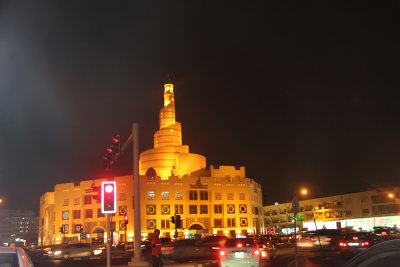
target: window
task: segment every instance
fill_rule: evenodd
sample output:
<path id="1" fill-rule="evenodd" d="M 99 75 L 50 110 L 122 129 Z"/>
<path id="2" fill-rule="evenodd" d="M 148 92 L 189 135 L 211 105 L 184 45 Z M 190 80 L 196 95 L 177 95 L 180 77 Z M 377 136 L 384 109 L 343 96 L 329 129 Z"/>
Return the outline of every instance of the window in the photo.
<path id="1" fill-rule="evenodd" d="M 178 200 L 182 200 L 182 194 L 183 196 L 182 192 L 175 192 L 175 199 Z"/>
<path id="2" fill-rule="evenodd" d="M 183 214 L 183 205 L 175 205 L 175 214 Z"/>
<path id="3" fill-rule="evenodd" d="M 65 233 L 69 233 L 69 225 L 68 224 L 64 224 L 62 225 L 64 232 Z"/>
<path id="4" fill-rule="evenodd" d="M 352 211 L 346 210 L 346 216 L 351 216 L 352 215 Z"/>
<path id="5" fill-rule="evenodd" d="M 162 200 L 169 200 L 169 192 L 162 192 L 161 194 Z"/>
<path id="6" fill-rule="evenodd" d="M 161 222 L 161 229 L 170 229 L 170 220 L 168 219 L 164 220 L 166 219 L 162 219 Z"/>
<path id="7" fill-rule="evenodd" d="M 215 192 L 215 200 L 221 200 L 221 192 Z"/>
<path id="8" fill-rule="evenodd" d="M 155 198 L 155 192 L 154 191 L 151 191 L 147 192 L 147 199 L 152 200 L 156 199 Z"/>
<path id="9" fill-rule="evenodd" d="M 189 205 L 189 214 L 197 214 L 197 205 Z"/>
<path id="10" fill-rule="evenodd" d="M 239 207 L 239 212 L 242 213 L 247 213 L 247 205 L 245 204 L 240 204 Z"/>
<path id="11" fill-rule="evenodd" d="M 189 190 L 189 200 L 195 200 L 199 199 L 197 197 L 197 191 L 193 190 Z"/>
<path id="12" fill-rule="evenodd" d="M 202 191 L 204 190 L 200 191 L 200 200 L 208 200 L 208 191 Z"/>
<path id="13" fill-rule="evenodd" d="M 227 193 L 227 199 L 229 200 L 233 200 L 233 193 Z"/>
<path id="14" fill-rule="evenodd" d="M 227 227 L 236 227 L 236 222 L 235 218 L 228 218 L 227 221 Z"/>
<path id="15" fill-rule="evenodd" d="M 222 228 L 223 227 L 222 223 L 222 219 L 214 219 L 214 227 L 217 228 Z"/>
<path id="16" fill-rule="evenodd" d="M 170 205 L 161 205 L 161 214 L 165 214 L 163 215 L 167 214 L 170 214 Z"/>
<path id="17" fill-rule="evenodd" d="M 62 220 L 69 220 L 69 211 L 62 211 Z"/>
<path id="18" fill-rule="evenodd" d="M 73 213 L 73 219 L 80 219 L 81 217 L 81 210 L 74 210 Z"/>
<path id="19" fill-rule="evenodd" d="M 80 198 L 75 198 L 74 201 L 74 205 L 79 205 L 79 204 L 80 200 L 79 202 Z"/>
<path id="20" fill-rule="evenodd" d="M 363 209 L 362 211 L 363 215 L 369 215 L 369 209 Z"/>
<path id="21" fill-rule="evenodd" d="M 239 199 L 241 200 L 245 200 L 245 193 L 239 193 Z"/>
<path id="22" fill-rule="evenodd" d="M 105 215 L 101 212 L 101 208 L 98 208 L 97 212 L 97 216 L 98 218 L 105 217 Z"/>
<path id="23" fill-rule="evenodd" d="M 68 199 L 64 199 L 64 206 L 68 206 L 69 204 L 69 200 Z"/>
<path id="24" fill-rule="evenodd" d="M 84 203 L 85 205 L 90 204 L 92 203 L 91 199 L 92 201 L 92 196 L 90 195 L 85 195 L 84 198 Z"/>
<path id="25" fill-rule="evenodd" d="M 146 211 L 147 209 L 147 215 L 151 215 L 156 214 L 156 205 L 147 205 Z"/>
<path id="26" fill-rule="evenodd" d="M 222 205 L 220 204 L 215 204 L 214 207 L 214 213 L 217 214 L 222 214 Z"/>
<path id="27" fill-rule="evenodd" d="M 126 194 L 124 193 L 120 193 L 119 196 L 119 201 L 126 201 Z"/>
<path id="28" fill-rule="evenodd" d="M 227 213 L 232 214 L 236 213 L 235 212 L 235 205 L 233 204 L 228 204 L 227 207 Z"/>
<path id="29" fill-rule="evenodd" d="M 85 212 L 85 218 L 92 218 L 93 216 L 93 210 L 91 209 L 86 209 Z"/>
<path id="30" fill-rule="evenodd" d="M 200 214 L 208 214 L 208 205 L 200 205 Z"/>
<path id="31" fill-rule="evenodd" d="M 147 229 L 156 229 L 156 220 L 154 219 L 147 219 Z"/>

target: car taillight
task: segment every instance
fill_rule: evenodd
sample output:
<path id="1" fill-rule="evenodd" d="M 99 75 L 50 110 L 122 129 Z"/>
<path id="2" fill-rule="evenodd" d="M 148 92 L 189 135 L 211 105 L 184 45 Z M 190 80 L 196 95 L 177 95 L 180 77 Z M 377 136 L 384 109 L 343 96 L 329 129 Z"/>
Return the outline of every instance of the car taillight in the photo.
<path id="1" fill-rule="evenodd" d="M 226 256 L 226 251 L 224 250 L 220 250 L 219 253 L 220 256 Z"/>
<path id="2" fill-rule="evenodd" d="M 358 240 L 358 237 L 357 236 L 353 236 L 353 240 Z"/>
<path id="3" fill-rule="evenodd" d="M 343 242 L 339 242 L 339 246 L 342 247 L 346 247 L 347 245 L 347 244 Z"/>
<path id="4" fill-rule="evenodd" d="M 259 256 L 260 255 L 260 251 L 258 249 L 254 249 L 253 253 L 251 254 L 254 255 Z"/>
<path id="5" fill-rule="evenodd" d="M 365 246 L 369 246 L 369 242 L 364 242 L 360 245 Z"/>

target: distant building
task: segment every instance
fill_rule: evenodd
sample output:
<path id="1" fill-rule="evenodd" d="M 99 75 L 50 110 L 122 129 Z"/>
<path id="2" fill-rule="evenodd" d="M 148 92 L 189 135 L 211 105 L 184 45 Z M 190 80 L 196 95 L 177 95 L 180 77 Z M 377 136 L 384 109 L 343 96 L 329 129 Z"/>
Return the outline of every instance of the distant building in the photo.
<path id="1" fill-rule="evenodd" d="M 34 211 L 30 210 L 0 210 L 0 240 L 1 244 L 6 245 L 13 243 L 20 242 L 26 242 L 30 244 L 36 244 L 37 242 L 38 231 L 39 221 L 39 217 L 35 215 Z"/>
<path id="2" fill-rule="evenodd" d="M 400 187 L 386 187 L 373 190 L 355 193 L 303 200 L 299 201 L 299 211 L 297 215 L 297 230 L 306 229 L 315 230 L 315 224 L 318 229 L 327 228 L 327 229 L 350 228 L 357 230 L 371 230 L 376 226 L 383 226 L 396 227 L 400 226 L 400 201 L 399 197 Z M 294 231 L 293 212 L 290 203 L 280 203 L 280 204 L 265 206 L 263 207 L 264 217 L 264 223 L 266 227 L 274 227 L 276 232 L 286 234 Z"/>
<path id="3" fill-rule="evenodd" d="M 252 179 L 246 178 L 244 166 L 212 166 L 206 167 L 206 158 L 201 155 L 189 153 L 189 146 L 182 144 L 181 124 L 175 121 L 175 105 L 173 84 L 164 84 L 164 106 L 160 112 L 160 128 L 154 135 L 154 148 L 141 152 L 139 165 L 140 171 L 140 186 L 141 230 L 143 238 L 150 237 L 156 228 L 160 228 L 162 236 L 173 236 L 175 229 L 170 217 L 176 214 L 180 214 L 183 222 L 182 228 L 178 230 L 179 236 L 188 238 L 197 235 L 225 235 L 234 236 L 238 234 L 259 233 L 263 230 L 262 209 L 262 187 Z M 94 197 L 99 186 L 104 179 L 82 181 L 78 184 L 69 183 L 55 185 L 54 192 L 47 192 L 40 198 L 40 223 L 39 242 L 44 245 L 55 244 L 63 242 L 78 242 L 80 238 L 79 226 L 83 225 L 86 236 L 85 242 L 104 242 L 105 237 L 106 221 L 104 216 L 101 212 L 99 203 Z M 113 178 L 117 183 L 118 211 L 112 218 L 112 226 L 114 238 L 120 241 L 132 241 L 134 232 L 133 225 L 133 202 L 134 192 L 132 175 Z M 123 220 L 127 213 L 130 221 L 126 227 Z M 59 232 L 60 227 L 66 230 L 65 235 Z"/>

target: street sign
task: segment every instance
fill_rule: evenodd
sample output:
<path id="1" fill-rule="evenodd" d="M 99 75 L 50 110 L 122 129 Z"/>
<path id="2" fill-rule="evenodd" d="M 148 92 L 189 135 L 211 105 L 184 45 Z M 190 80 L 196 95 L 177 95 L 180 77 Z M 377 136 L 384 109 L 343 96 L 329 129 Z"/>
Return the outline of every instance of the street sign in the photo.
<path id="1" fill-rule="evenodd" d="M 270 235 L 274 235 L 275 234 L 274 227 L 267 227 L 266 230 L 267 234 Z"/>
<path id="2" fill-rule="evenodd" d="M 81 235 L 81 239 L 87 239 L 87 233 L 86 232 L 82 232 Z"/>

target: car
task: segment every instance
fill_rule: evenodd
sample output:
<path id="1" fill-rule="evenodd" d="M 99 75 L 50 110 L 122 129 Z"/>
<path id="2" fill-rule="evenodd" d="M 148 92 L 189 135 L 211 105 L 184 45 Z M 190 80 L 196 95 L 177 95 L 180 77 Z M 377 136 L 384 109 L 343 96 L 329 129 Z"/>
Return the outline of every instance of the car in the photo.
<path id="1" fill-rule="evenodd" d="M 103 250 L 97 247 L 93 247 L 93 246 L 87 243 L 73 243 L 75 244 L 71 244 L 63 246 L 53 248 L 51 252 L 49 252 L 49 256 L 53 258 L 62 258 L 66 259 L 78 257 L 88 257 L 92 256 L 99 255 L 103 252 Z"/>
<path id="2" fill-rule="evenodd" d="M 29 257 L 25 251 L 22 248 L 18 247 L 0 247 L 0 266 L 25 267 L 33 267 L 33 265 Z"/>
<path id="3" fill-rule="evenodd" d="M 221 267 L 230 266 L 252 266 L 257 267 L 261 266 L 261 253 L 257 246 L 257 245 L 253 238 L 240 238 L 236 238 L 228 239 L 223 247 L 219 251 L 219 262 Z"/>
<path id="4" fill-rule="evenodd" d="M 383 242 L 371 247 L 364 251 L 358 254 L 346 262 L 342 267 L 355 267 L 359 266 L 368 267 L 378 267 L 382 266 L 387 267 L 395 267 L 399 266 L 400 258 L 400 239 L 396 239 Z"/>
<path id="5" fill-rule="evenodd" d="M 212 246 L 204 243 L 200 240 L 196 239 L 182 239 L 180 240 L 176 240 L 171 251 L 170 257 L 174 260 L 179 261 L 193 260 L 202 259 L 211 259 L 215 258 L 216 253 Z"/>
<path id="6" fill-rule="evenodd" d="M 268 261 L 276 259 L 277 255 L 276 254 L 276 249 L 274 245 L 265 238 L 258 237 L 253 239 L 256 241 L 257 246 L 261 253 L 261 259 L 264 260 Z"/>
<path id="7" fill-rule="evenodd" d="M 341 240 L 344 234 L 338 229 L 320 229 L 316 231 L 308 231 L 297 241 L 297 245 L 299 249 L 310 250 L 324 249 L 335 250 L 339 249 L 339 240 Z"/>
<path id="8" fill-rule="evenodd" d="M 380 238 L 376 235 L 372 233 L 368 232 L 356 232 L 352 233 L 349 233 L 344 236 L 339 242 L 339 249 L 340 249 L 342 253 L 347 252 L 359 252 L 360 250 L 364 250 L 380 242 Z"/>

